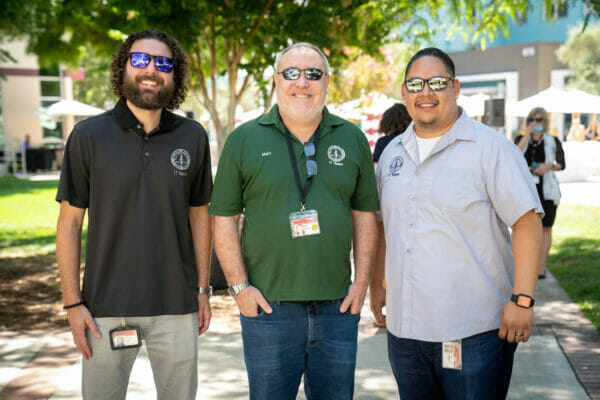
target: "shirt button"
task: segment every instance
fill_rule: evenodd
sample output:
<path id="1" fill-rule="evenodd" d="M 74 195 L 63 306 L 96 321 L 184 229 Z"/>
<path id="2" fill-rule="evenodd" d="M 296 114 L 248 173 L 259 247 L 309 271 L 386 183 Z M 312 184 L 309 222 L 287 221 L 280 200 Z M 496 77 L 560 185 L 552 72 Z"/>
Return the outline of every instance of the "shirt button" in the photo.
<path id="1" fill-rule="evenodd" d="M 148 141 L 148 137 L 146 136 L 144 136 L 143 139 L 144 141 Z"/>
<path id="2" fill-rule="evenodd" d="M 146 152 L 144 153 L 145 157 L 149 157 L 149 152 Z"/>
<path id="3" fill-rule="evenodd" d="M 409 225 L 410 227 L 414 227 L 414 223 L 410 223 Z"/>
<path id="4" fill-rule="evenodd" d="M 407 248 L 406 253 L 410 254 L 410 249 L 408 249 Z"/>
<path id="5" fill-rule="evenodd" d="M 140 124 L 137 124 L 136 128 L 137 126 L 137 129 L 141 129 L 144 127 Z"/>

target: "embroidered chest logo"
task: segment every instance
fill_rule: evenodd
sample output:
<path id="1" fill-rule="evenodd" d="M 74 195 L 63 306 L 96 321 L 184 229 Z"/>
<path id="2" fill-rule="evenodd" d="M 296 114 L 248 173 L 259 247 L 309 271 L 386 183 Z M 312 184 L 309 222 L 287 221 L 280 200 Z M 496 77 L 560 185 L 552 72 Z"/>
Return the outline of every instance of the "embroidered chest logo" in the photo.
<path id="1" fill-rule="evenodd" d="M 191 157 L 188 151 L 184 149 L 177 149 L 172 152 L 170 159 L 172 164 L 174 168 L 175 166 L 174 175 L 185 176 L 188 174 L 185 172 L 189 167 L 191 162 Z"/>
<path id="2" fill-rule="evenodd" d="M 397 176 L 399 175 L 399 171 L 403 165 L 403 158 L 400 156 L 396 156 L 391 162 L 389 165 L 389 170 L 391 174 L 391 176 Z"/>
<path id="3" fill-rule="evenodd" d="M 341 147 L 336 145 L 333 145 L 328 148 L 327 153 L 329 159 L 331 164 L 338 166 L 343 166 L 343 163 L 340 161 L 343 161 L 345 157 L 345 151 Z"/>

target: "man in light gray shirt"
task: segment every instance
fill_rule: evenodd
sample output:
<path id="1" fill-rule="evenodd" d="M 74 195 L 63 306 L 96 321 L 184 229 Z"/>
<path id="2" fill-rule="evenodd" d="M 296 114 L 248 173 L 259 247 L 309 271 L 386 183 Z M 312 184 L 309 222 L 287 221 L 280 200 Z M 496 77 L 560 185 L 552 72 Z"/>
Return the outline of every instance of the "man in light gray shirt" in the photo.
<path id="1" fill-rule="evenodd" d="M 376 173 L 381 205 L 380 239 L 370 288 L 371 306 L 377 321 L 384 322 L 382 308 L 386 304 L 389 357 L 402 399 L 505 399 L 509 386 L 514 351 L 518 342 L 528 341 L 533 315 L 533 301 L 541 239 L 540 215 L 543 211 L 526 165 L 516 146 L 501 135 L 468 117 L 456 102 L 460 88 L 452 61 L 447 54 L 434 47 L 417 52 L 408 64 L 402 89 L 403 99 L 413 120 L 405 132 L 390 143 L 381 156 Z M 387 286 L 383 287 L 384 269 Z M 508 227 L 512 228 L 512 242 Z"/>

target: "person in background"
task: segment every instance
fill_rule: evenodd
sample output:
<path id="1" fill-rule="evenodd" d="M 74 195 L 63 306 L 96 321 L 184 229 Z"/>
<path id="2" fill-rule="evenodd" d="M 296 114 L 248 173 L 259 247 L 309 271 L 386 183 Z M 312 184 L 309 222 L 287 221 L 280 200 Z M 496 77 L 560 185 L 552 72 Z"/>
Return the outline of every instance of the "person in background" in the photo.
<path id="1" fill-rule="evenodd" d="M 30 135 L 26 133 L 24 143 L 23 141 L 22 146 L 26 149 L 30 147 L 31 143 Z"/>
<path id="2" fill-rule="evenodd" d="M 552 235 L 552 229 L 556 216 L 557 207 L 560 201 L 561 193 L 555 171 L 564 170 L 566 166 L 564 153 L 560 140 L 548 133 L 548 114 L 544 108 L 539 107 L 531 110 L 526 120 L 526 127 L 524 135 L 518 135 L 515 139 L 515 143 L 523 153 L 533 177 L 545 214 L 542 220 L 543 230 L 542 247 L 538 275 L 538 279 L 545 279 L 546 263 L 551 245 Z"/>
<path id="3" fill-rule="evenodd" d="M 389 142 L 406 129 L 412 120 L 406 108 L 406 106 L 400 103 L 396 103 L 385 111 L 380 122 L 379 131 L 385 135 L 379 138 L 375 146 L 373 154 L 373 161 L 376 165 L 383 151 Z"/>
<path id="4" fill-rule="evenodd" d="M 579 118 L 573 118 L 572 123 L 567 135 L 567 141 L 577 141 L 581 142 L 586 140 L 586 135 L 587 131 L 584 125 L 581 123 Z"/>

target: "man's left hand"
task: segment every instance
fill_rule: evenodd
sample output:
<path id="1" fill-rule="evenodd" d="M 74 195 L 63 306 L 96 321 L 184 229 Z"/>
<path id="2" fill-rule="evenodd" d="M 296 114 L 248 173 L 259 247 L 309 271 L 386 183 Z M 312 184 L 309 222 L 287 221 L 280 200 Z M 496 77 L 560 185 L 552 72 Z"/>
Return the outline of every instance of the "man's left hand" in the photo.
<path id="1" fill-rule="evenodd" d="M 530 336 L 530 331 L 533 319 L 533 308 L 525 309 L 527 308 L 518 307 L 514 302 L 510 301 L 502 308 L 501 317 L 501 326 L 498 334 L 501 339 L 505 339 L 509 342 L 527 342 Z"/>
<path id="2" fill-rule="evenodd" d="M 368 284 L 360 284 L 356 282 L 350 285 L 348 295 L 344 299 L 340 307 L 340 313 L 345 313 L 349 307 L 352 314 L 358 314 L 361 310 L 364 303 L 365 298 Z"/>
<path id="3" fill-rule="evenodd" d="M 210 300 L 208 294 L 202 294 L 198 293 L 198 303 L 199 307 L 198 314 L 198 334 L 201 335 L 208 330 L 210 324 L 211 316 Z"/>

